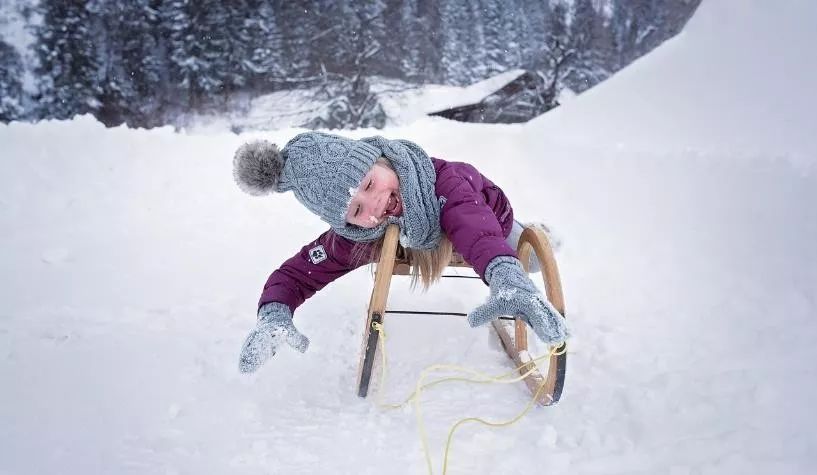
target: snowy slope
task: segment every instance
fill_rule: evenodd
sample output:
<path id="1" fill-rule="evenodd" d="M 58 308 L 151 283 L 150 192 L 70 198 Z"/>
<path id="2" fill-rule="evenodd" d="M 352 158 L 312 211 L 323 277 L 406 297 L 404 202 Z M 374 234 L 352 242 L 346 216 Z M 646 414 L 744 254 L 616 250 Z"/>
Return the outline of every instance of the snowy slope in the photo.
<path id="1" fill-rule="evenodd" d="M 616 146 L 681 150 L 707 148 L 728 153 L 779 155 L 789 153 L 801 161 L 812 161 L 817 155 L 817 135 L 813 134 L 814 112 L 817 108 L 817 56 L 814 52 L 814 20 L 817 16 L 817 3 L 806 0 L 775 2 L 719 0 L 704 3 L 679 35 L 663 44 L 659 49 L 635 62 L 613 77 L 582 95 L 576 101 L 532 121 L 531 125 L 547 134 L 558 134 L 565 139 Z"/>
<path id="2" fill-rule="evenodd" d="M 748 36 L 758 16 L 773 12 L 784 36 L 813 35 L 799 20 L 812 12 L 810 4 L 794 1 L 772 12 L 761 2 L 704 2 L 685 33 L 596 90 L 581 95 L 555 115 L 524 126 L 473 125 L 429 119 L 375 133 L 414 139 L 435 155 L 472 162 L 507 191 L 520 218 L 550 222 L 563 242 L 559 258 L 573 333 L 565 393 L 559 406 L 534 411 L 514 427 L 496 430 L 466 425 L 455 438 L 448 473 L 801 474 L 817 469 L 814 401 L 817 322 L 817 175 L 809 125 L 800 121 L 783 128 L 774 112 L 750 115 L 726 100 L 740 95 L 720 81 L 737 69 L 758 87 L 778 82 L 765 65 L 734 50 L 727 67 L 717 71 L 696 121 L 680 112 L 701 92 L 686 87 L 687 77 L 668 74 L 715 49 L 730 53 L 722 29 Z M 371 277 L 365 268 L 329 286 L 300 308 L 295 323 L 313 342 L 306 355 L 283 352 L 254 376 L 241 376 L 236 369 L 238 348 L 253 322 L 255 303 L 267 273 L 324 228 L 289 195 L 253 200 L 232 184 L 230 156 L 239 144 L 258 135 L 283 143 L 297 131 L 281 130 L 238 137 L 230 134 L 182 135 L 169 130 L 106 129 L 85 116 L 74 121 L 0 126 L 0 459 L 0 473 L 143 473 L 420 474 L 426 470 L 411 410 L 385 411 L 354 394 L 355 372 Z M 387 321 L 389 366 L 386 400 L 396 401 L 408 394 L 424 366 L 453 362 L 497 374 L 510 368 L 486 329 L 473 330 L 457 318 L 394 317 Z M 464 417 L 508 418 L 525 405 L 528 396 L 522 385 L 494 387 L 449 385 L 427 391 L 423 406 L 437 474 L 449 425 Z M 484 290 L 458 282 L 415 295 L 397 283 L 389 306 L 465 310 L 482 301 Z M 799 114 L 814 94 L 807 86 L 778 89 L 782 115 Z M 643 96 L 678 113 L 665 115 L 611 109 L 620 98 Z M 784 51 L 770 49 L 768 57 L 793 59 Z M 669 100 L 659 92 L 669 86 L 680 96 Z M 808 68 L 808 62 L 789 62 L 789 68 Z"/>

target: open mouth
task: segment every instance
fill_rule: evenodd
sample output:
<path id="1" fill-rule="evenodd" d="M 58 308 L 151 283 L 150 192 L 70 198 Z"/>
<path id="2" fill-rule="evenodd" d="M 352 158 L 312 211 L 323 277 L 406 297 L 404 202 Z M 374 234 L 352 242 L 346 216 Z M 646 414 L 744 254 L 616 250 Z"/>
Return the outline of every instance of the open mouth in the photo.
<path id="1" fill-rule="evenodd" d="M 398 216 L 402 210 L 402 208 L 399 196 L 393 193 L 389 197 L 388 202 L 384 210 L 383 215 L 386 216 Z"/>

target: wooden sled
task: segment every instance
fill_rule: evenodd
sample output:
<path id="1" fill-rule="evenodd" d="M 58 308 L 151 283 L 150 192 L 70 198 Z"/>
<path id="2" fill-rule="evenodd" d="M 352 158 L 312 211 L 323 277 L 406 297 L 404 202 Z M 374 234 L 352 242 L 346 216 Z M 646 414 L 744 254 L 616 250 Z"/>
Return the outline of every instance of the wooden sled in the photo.
<path id="1" fill-rule="evenodd" d="M 379 261 L 376 268 L 374 285 L 368 309 L 358 373 L 358 396 L 367 397 L 373 368 L 377 357 L 379 333 L 373 328 L 375 324 L 382 324 L 385 315 L 390 313 L 455 315 L 466 316 L 466 313 L 394 311 L 387 310 L 386 306 L 392 275 L 410 275 L 410 263 L 398 255 L 398 241 L 399 229 L 395 224 L 387 228 Z M 522 375 L 533 370 L 524 380 L 531 392 L 539 395 L 537 401 L 540 405 L 547 406 L 557 403 L 561 397 L 566 371 L 566 351 L 557 351 L 548 358 L 548 368 L 537 367 L 528 353 L 528 326 L 523 320 L 505 317 L 491 322 L 503 347 Z M 526 270 L 530 261 L 531 252 L 535 253 L 539 263 L 548 299 L 561 314 L 565 315 L 564 301 L 558 269 L 549 241 L 543 231 L 528 226 L 521 235 L 517 250 L 519 258 Z M 454 253 L 448 267 L 470 267 L 459 254 Z"/>

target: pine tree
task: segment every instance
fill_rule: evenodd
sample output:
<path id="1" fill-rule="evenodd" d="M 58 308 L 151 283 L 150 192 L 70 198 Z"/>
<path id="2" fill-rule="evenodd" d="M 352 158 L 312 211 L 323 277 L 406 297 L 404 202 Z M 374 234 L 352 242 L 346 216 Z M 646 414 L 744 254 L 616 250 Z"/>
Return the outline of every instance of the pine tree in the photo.
<path id="1" fill-rule="evenodd" d="M 546 41 L 546 31 L 543 26 L 550 11 L 550 7 L 548 2 L 528 2 L 522 1 L 519 6 L 517 17 L 518 30 L 517 35 L 518 41 L 520 45 L 519 50 L 519 54 L 520 60 L 516 66 L 526 69 L 533 69 L 532 65 L 541 53 L 541 47 Z"/>
<path id="2" fill-rule="evenodd" d="M 329 105 L 323 122 L 354 127 L 385 122 L 370 82 L 373 76 L 403 79 L 417 83 L 433 82 L 463 85 L 518 66 L 535 71 L 545 80 L 548 100 L 554 102 L 563 86 L 579 91 L 594 85 L 679 30 L 701 1 L 640 0 L 609 2 L 608 17 L 594 10 L 599 0 L 473 0 L 373 0 L 365 3 L 348 0 L 231 0 L 135 0 L 124 2 L 101 0 L 41 0 L 38 9 L 43 21 L 36 26 L 39 93 L 34 99 L 39 107 L 34 116 L 64 118 L 80 113 L 92 113 L 107 124 L 160 125 L 190 111 L 248 103 L 251 97 L 279 89 L 316 88 Z M 2 82 L 4 114 L 8 114 L 22 74 L 14 74 L 15 56 L 4 49 Z"/>
<path id="3" fill-rule="evenodd" d="M 576 52 L 573 48 L 570 36 L 570 28 L 568 24 L 568 9 L 562 2 L 554 4 L 547 14 L 545 25 L 546 37 L 540 59 L 536 62 L 539 74 L 544 78 L 546 86 L 544 101 L 548 104 L 548 109 L 557 105 L 557 98 L 565 83 L 565 79 L 573 73 L 575 64 Z"/>
<path id="4" fill-rule="evenodd" d="M 510 53 L 515 47 L 509 43 L 509 35 L 506 28 L 505 21 L 509 13 L 502 5 L 493 0 L 484 0 L 471 3 L 472 13 L 475 18 L 472 28 L 473 32 L 472 41 L 473 51 L 480 54 L 476 59 L 479 66 L 472 74 L 475 79 L 482 79 L 505 69 Z M 510 0 L 505 6 L 512 8 Z"/>
<path id="5" fill-rule="evenodd" d="M 422 47 L 419 43 L 422 32 L 422 23 L 417 22 L 417 0 L 406 0 L 401 2 L 392 1 L 391 8 L 385 9 L 383 16 L 383 25 L 384 33 L 377 39 L 381 44 L 383 63 L 377 72 L 386 77 L 401 79 L 406 79 L 411 75 L 416 75 L 416 63 L 419 56 L 415 53 Z"/>
<path id="6" fill-rule="evenodd" d="M 228 60 L 229 82 L 233 89 L 244 90 L 251 94 L 264 93 L 274 89 L 273 77 L 283 77 L 287 75 L 287 66 L 283 57 L 283 38 L 276 24 L 277 11 L 271 2 L 263 0 L 242 0 L 228 3 L 229 20 L 228 33 L 231 54 Z"/>
<path id="7" fill-rule="evenodd" d="M 466 30 L 465 26 L 470 24 L 471 19 L 467 3 L 462 3 L 455 0 L 441 0 L 439 3 L 440 31 L 437 35 L 437 46 L 441 52 L 440 60 L 443 80 L 447 83 L 462 85 L 469 83 L 470 73 L 475 67 L 473 59 L 474 54 L 469 41 L 470 31 Z"/>
<path id="8" fill-rule="evenodd" d="M 498 64 L 498 68 L 490 71 L 491 75 L 513 68 L 520 68 L 524 66 L 527 56 L 526 45 L 531 41 L 524 30 L 529 26 L 526 18 L 537 11 L 541 6 L 536 3 L 522 0 L 508 0 L 500 10 L 503 14 L 501 23 L 502 41 L 505 45 L 504 54 Z"/>
<path id="9" fill-rule="evenodd" d="M 612 12 L 610 22 L 610 29 L 612 32 L 612 38 L 613 44 L 611 58 L 613 65 L 613 70 L 618 70 L 627 64 L 630 60 L 627 48 L 628 31 L 631 23 L 628 10 L 626 6 L 617 2 L 612 4 Z"/>
<path id="10" fill-rule="evenodd" d="M 97 42 L 90 28 L 92 20 L 87 1 L 76 1 L 68 2 L 54 0 L 43 2 L 40 7 L 42 22 L 37 28 L 37 43 L 36 50 L 39 60 L 39 65 L 36 71 L 39 81 L 39 116 L 61 119 L 70 118 L 77 114 L 94 113 L 100 108 L 99 98 L 102 92 L 98 78 L 100 66 L 98 62 Z"/>
<path id="11" fill-rule="evenodd" d="M 628 3 L 631 9 L 633 22 L 631 31 L 633 44 L 643 54 L 655 48 L 662 40 L 660 32 L 666 28 L 665 22 L 669 8 L 666 4 L 657 0 L 632 0 Z"/>
<path id="12" fill-rule="evenodd" d="M 667 20 L 672 11 L 666 1 L 660 3 L 655 0 L 633 0 L 629 2 L 614 5 L 613 18 L 614 38 L 620 52 L 618 64 L 622 67 L 658 46 L 674 29 Z M 695 8 L 699 2 L 692 2 L 691 11 Z"/>
<path id="13" fill-rule="evenodd" d="M 603 55 L 606 51 L 602 50 L 599 42 L 606 33 L 604 25 L 604 17 L 594 9 L 591 0 L 575 0 L 573 5 L 572 18 L 569 33 L 569 48 L 576 52 L 573 60 L 574 66 L 565 80 L 568 86 L 575 92 L 581 92 L 593 86 L 608 76 L 609 72 Z"/>
<path id="14" fill-rule="evenodd" d="M 325 55 L 321 62 L 321 68 L 324 81 L 318 91 L 318 97 L 328 101 L 321 116 L 306 125 L 313 127 L 341 128 L 382 127 L 385 123 L 385 115 L 376 94 L 372 91 L 369 78 L 377 73 L 377 64 L 382 61 L 382 39 L 385 35 L 385 4 L 381 1 L 369 2 L 366 7 L 352 9 L 349 5 L 331 2 L 322 6 L 321 13 L 316 22 L 318 33 L 311 38 Z"/>
<path id="15" fill-rule="evenodd" d="M 317 21 L 320 14 L 320 7 L 312 0 L 297 2 L 279 0 L 274 3 L 275 14 L 273 21 L 275 31 L 279 32 L 280 44 L 279 44 L 282 69 L 273 79 L 279 88 L 291 88 L 298 87 L 304 83 L 304 79 L 312 77 L 321 73 L 320 60 L 320 52 L 311 44 L 312 38 L 318 35 Z"/>
<path id="16" fill-rule="evenodd" d="M 0 40 L 0 122 L 8 122 L 14 120 L 18 120 L 23 118 L 23 91 L 22 84 L 20 79 L 23 75 L 23 66 L 21 58 L 16 49 L 4 41 Z"/>
<path id="17" fill-rule="evenodd" d="M 232 91 L 229 79 L 228 60 L 230 52 L 228 39 L 224 27 L 229 21 L 225 4 L 217 0 L 171 0 L 161 6 L 163 27 L 167 35 L 167 49 L 169 60 L 169 76 L 176 98 L 176 105 L 183 110 L 202 110 L 217 103 L 225 103 L 227 93 Z"/>
<path id="18" fill-rule="evenodd" d="M 392 25 L 388 30 L 399 32 L 395 34 L 389 34 L 384 42 L 385 55 L 395 54 L 397 59 L 394 63 L 400 69 L 396 77 L 400 78 L 404 77 L 410 81 L 418 83 L 438 82 L 442 81 L 441 51 L 438 47 L 438 40 L 441 27 L 439 5 L 435 0 L 404 0 L 398 8 L 394 9 Z"/>
<path id="19" fill-rule="evenodd" d="M 95 35 L 98 39 L 98 49 L 101 68 L 101 107 L 97 114 L 98 119 L 108 125 L 116 125 L 125 122 L 135 126 L 160 125 L 160 112 L 163 102 L 163 79 L 162 74 L 164 58 L 158 49 L 156 36 L 158 21 L 158 14 L 151 4 L 151 0 L 133 0 L 129 2 L 116 2 L 98 1 L 93 5 L 96 21 Z"/>

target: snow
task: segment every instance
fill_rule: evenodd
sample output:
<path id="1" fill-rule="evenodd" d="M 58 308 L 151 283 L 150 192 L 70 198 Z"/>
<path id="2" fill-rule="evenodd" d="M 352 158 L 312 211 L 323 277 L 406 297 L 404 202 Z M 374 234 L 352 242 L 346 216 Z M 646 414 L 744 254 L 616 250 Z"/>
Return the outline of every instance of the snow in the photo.
<path id="1" fill-rule="evenodd" d="M 534 120 L 529 124 L 544 134 L 559 134 L 562 139 L 584 143 L 591 139 L 599 145 L 680 151 L 705 148 L 723 153 L 739 152 L 745 155 L 786 155 L 789 160 L 812 163 L 817 153 L 817 134 L 813 134 L 813 111 L 817 109 L 817 98 L 813 86 L 817 81 L 817 56 L 811 52 L 814 39 L 812 19 L 817 17 L 817 3 L 800 0 L 779 3 L 754 1 L 722 0 L 703 4 L 681 33 L 650 54 L 636 61 L 619 73 L 565 105 Z M 796 150 L 789 150 L 791 144 L 797 144 Z"/>
<path id="2" fill-rule="evenodd" d="M 24 69 L 23 86 L 26 91 L 32 92 L 36 91 L 36 83 L 30 67 L 36 61 L 34 52 L 31 47 L 35 40 L 34 35 L 30 26 L 37 26 L 41 21 L 41 16 L 32 10 L 30 19 L 25 20 L 23 11 L 31 7 L 29 0 L 4 0 L 0 5 L 0 40 L 4 41 L 13 46 L 20 54 L 24 63 L 28 65 Z"/>
<path id="3" fill-rule="evenodd" d="M 181 122 L 190 122 L 185 128 L 194 133 L 200 134 L 223 131 L 228 128 L 243 131 L 260 131 L 298 127 L 316 116 L 316 111 L 324 110 L 330 102 L 316 99 L 314 91 L 307 89 L 297 89 L 271 93 L 244 102 L 236 101 L 230 109 L 236 111 L 226 115 L 199 115 L 195 117 L 182 119 Z M 428 85 L 422 88 L 396 80 L 375 77 L 372 81 L 372 90 L 376 93 L 391 127 L 410 124 L 432 113 L 454 107 L 476 103 L 525 72 L 521 70 L 512 70 L 475 83 L 464 88 L 444 85 Z"/>
<path id="4" fill-rule="evenodd" d="M 376 91 L 383 91 L 380 96 L 382 104 L 393 126 L 408 124 L 422 118 L 427 114 L 465 105 L 476 104 L 522 74 L 524 70 L 513 70 L 496 75 L 463 88 L 443 85 L 430 85 L 420 89 L 407 89 L 399 92 L 400 86 L 381 81 L 372 88 Z"/>
<path id="5" fill-rule="evenodd" d="M 558 406 L 536 409 L 512 427 L 493 429 L 467 424 L 456 433 L 448 473 L 809 474 L 816 468 L 817 377 L 817 185 L 815 139 L 805 113 L 814 103 L 814 58 L 789 52 L 789 40 L 813 38 L 811 2 L 704 2 L 684 33 L 608 81 L 531 124 L 513 126 L 457 123 L 431 117 L 380 131 L 353 131 L 347 136 L 381 135 L 414 139 L 437 157 L 471 162 L 508 192 L 519 219 L 549 223 L 562 242 L 557 253 L 572 333 L 565 390 Z M 312 342 L 306 355 L 284 350 L 253 376 L 240 375 L 237 368 L 239 348 L 253 324 L 256 301 L 268 272 L 325 229 L 288 194 L 255 199 L 242 193 L 232 182 L 231 155 L 240 144 L 259 137 L 283 144 L 300 130 L 285 129 L 239 135 L 213 129 L 204 134 L 179 134 L 168 128 L 152 130 L 107 129 L 87 116 L 71 121 L 0 125 L 0 388 L 0 473 L 356 473 L 425 473 L 425 462 L 411 409 L 388 411 L 357 397 L 354 387 L 364 317 L 372 279 L 365 267 L 325 288 L 296 312 L 295 324 Z M 507 373 L 511 364 L 488 329 L 471 329 L 460 317 L 392 316 L 386 320 L 389 375 L 384 400 L 398 402 L 410 393 L 423 368 L 437 363 L 458 364 L 491 374 Z M 424 392 L 422 407 L 436 474 L 450 425 L 465 417 L 508 419 L 528 404 L 529 392 L 519 385 L 440 385 Z M 407 281 L 397 279 L 388 303 L 394 309 L 467 311 L 484 301 L 488 291 L 479 282 L 450 279 L 424 293 L 409 293 Z M 533 341 L 531 356 L 546 351 Z M 749 46 L 764 43 L 761 57 Z"/>

